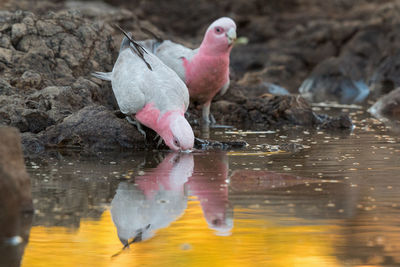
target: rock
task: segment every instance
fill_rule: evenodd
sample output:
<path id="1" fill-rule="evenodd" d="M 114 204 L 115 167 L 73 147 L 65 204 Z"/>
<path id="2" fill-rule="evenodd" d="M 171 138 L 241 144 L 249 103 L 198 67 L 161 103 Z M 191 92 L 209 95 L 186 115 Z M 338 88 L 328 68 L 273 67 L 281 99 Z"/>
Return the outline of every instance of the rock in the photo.
<path id="1" fill-rule="evenodd" d="M 0 47 L 6 48 L 9 49 L 11 48 L 11 41 L 10 36 L 6 35 L 0 33 Z"/>
<path id="2" fill-rule="evenodd" d="M 117 52 L 117 47 L 113 47 L 110 36 L 113 31 L 111 27 L 99 22 L 94 22 L 83 19 L 77 12 L 70 11 L 48 12 L 44 15 L 34 14 L 30 12 L 23 11 L 18 13 L 4 14 L 0 19 L 8 22 L 13 27 L 11 31 L 0 33 L 5 47 L 0 47 L 0 62 L 4 62 L 6 67 L 2 76 L 10 80 L 21 76 L 27 71 L 36 72 L 41 78 L 42 82 L 37 85 L 38 89 L 52 85 L 70 85 L 72 80 L 89 74 L 95 66 L 111 70 L 113 63 L 113 57 Z M 15 50 L 6 43 L 8 39 L 12 40 L 12 45 L 18 50 Z M 38 77 L 35 76 L 35 86 Z M 21 83 L 17 79 L 15 84 Z"/>
<path id="3" fill-rule="evenodd" d="M 14 95 L 6 96 L 0 95 L 0 124 L 5 125 L 9 125 L 18 128 L 22 132 L 27 131 L 28 127 L 26 122 L 22 116 L 23 106 L 22 100 L 18 96 Z"/>
<path id="4" fill-rule="evenodd" d="M 359 103 L 365 100 L 369 93 L 369 89 L 360 76 L 354 71 L 355 67 L 350 61 L 342 62 L 341 58 L 330 58 L 317 65 L 311 74 L 302 84 L 299 89 L 300 94 L 309 101 L 314 102 L 326 102 L 333 101 L 345 104 Z"/>
<path id="5" fill-rule="evenodd" d="M 50 118 L 49 117 L 47 113 L 37 110 L 33 109 L 27 109 L 22 112 L 22 117 L 26 120 L 27 126 L 28 127 L 27 131 L 34 133 L 38 133 L 44 130 L 50 125 L 54 124 L 56 122 Z"/>
<path id="6" fill-rule="evenodd" d="M 35 49 L 38 47 L 42 47 L 46 46 L 46 44 L 44 40 L 37 35 L 25 35 L 27 36 L 23 36 L 22 38 L 16 46 L 16 48 L 20 51 L 24 52 L 28 52 L 31 49 Z"/>
<path id="7" fill-rule="evenodd" d="M 32 88 L 39 88 L 41 84 L 42 79 L 40 74 L 34 71 L 26 70 L 22 75 L 17 85 L 20 88 L 27 88 L 25 87 Z"/>
<path id="8" fill-rule="evenodd" d="M 243 140 L 229 141 L 222 141 L 222 142 L 210 140 L 206 140 L 198 138 L 195 138 L 194 148 L 202 150 L 215 149 L 227 150 L 232 149 L 237 149 L 246 147 L 248 144 L 247 142 Z"/>
<path id="9" fill-rule="evenodd" d="M 9 95 L 13 93 L 14 89 L 7 81 L 1 78 L 0 79 L 0 95 Z"/>
<path id="10" fill-rule="evenodd" d="M 128 10 L 116 7 L 103 2 L 96 2 L 90 1 L 88 2 L 84 1 L 67 1 L 65 6 L 69 9 L 78 11 L 86 17 L 93 19 L 101 19 L 107 21 L 111 21 L 128 19 L 132 19 L 132 13 Z"/>
<path id="11" fill-rule="evenodd" d="M 304 98 L 298 95 L 278 95 L 264 94 L 259 97 L 246 97 L 245 94 L 249 91 L 247 87 L 238 85 L 233 82 L 232 86 L 224 97 L 225 100 L 219 100 L 211 105 L 211 112 L 219 123 L 224 124 L 244 125 L 244 127 L 248 127 L 256 129 L 281 126 L 286 125 L 296 125 L 310 127 L 324 127 L 332 129 L 336 126 L 340 129 L 348 129 L 354 127 L 348 115 L 343 115 L 343 117 L 334 118 L 324 115 L 319 115 L 312 111 L 312 108 Z M 189 112 L 194 114 L 199 113 L 199 111 L 192 108 Z"/>
<path id="12" fill-rule="evenodd" d="M 236 47 L 232 50 L 231 63 L 232 68 L 236 75 L 243 76 L 238 83 L 243 84 L 250 85 L 253 87 L 264 83 L 264 82 L 278 85 L 286 89 L 290 92 L 294 93 L 303 79 L 305 78 L 308 72 L 304 63 L 300 60 L 298 55 L 294 54 L 289 54 L 288 52 L 273 46 L 269 47 L 259 44 L 249 44 L 240 47 Z"/>
<path id="13" fill-rule="evenodd" d="M 371 99 L 377 99 L 381 96 L 387 94 L 396 88 L 400 86 L 400 52 L 399 52 L 393 56 L 389 56 L 383 60 L 375 70 L 371 77 L 369 81 L 369 85 L 371 90 Z"/>
<path id="14" fill-rule="evenodd" d="M 31 95 L 28 99 L 33 102 L 36 103 L 39 109 L 47 113 L 50 119 L 54 122 L 59 122 L 67 116 L 75 112 L 88 105 L 92 104 L 92 100 L 91 97 L 92 95 L 100 99 L 100 96 L 95 93 L 93 88 L 98 88 L 98 86 L 93 83 L 89 81 L 86 85 L 88 87 L 82 88 L 78 86 L 82 80 L 79 80 L 71 86 L 50 86 L 43 89 Z"/>
<path id="15" fill-rule="evenodd" d="M 20 136 L 17 129 L 9 127 L 0 127 L 0 212 L 0 226 L 2 230 L 0 236 L 0 240 L 4 238 L 9 238 L 20 234 L 19 222 L 21 219 L 21 211 L 32 211 L 33 208 L 32 201 L 30 179 L 26 171 L 21 146 Z"/>
<path id="16" fill-rule="evenodd" d="M 249 72 L 245 74 L 243 78 L 238 81 L 237 84 L 248 87 L 249 88 L 247 96 L 257 97 L 267 93 L 275 95 L 287 95 L 290 93 L 284 88 L 274 83 L 268 82 L 264 80 L 271 80 L 266 75 L 271 69 L 265 69 L 257 72 Z"/>
<path id="17" fill-rule="evenodd" d="M 48 20 L 42 21 L 44 20 L 40 20 L 36 22 L 36 25 L 38 32 L 41 36 L 46 36 L 46 37 L 55 35 L 55 34 L 63 32 L 63 28 L 55 23 L 56 22 Z"/>
<path id="18" fill-rule="evenodd" d="M 70 68 L 72 69 L 79 66 L 81 61 L 84 57 L 83 51 L 81 50 L 82 46 L 80 42 L 77 37 L 73 36 L 65 35 L 60 44 L 60 57 L 65 60 Z"/>
<path id="19" fill-rule="evenodd" d="M 12 50 L 0 47 L 0 62 L 2 62 L 8 65 L 11 64 L 12 56 Z"/>
<path id="20" fill-rule="evenodd" d="M 142 149 L 146 148 L 146 143 L 144 138 L 133 125 L 129 124 L 127 120 L 116 117 L 113 112 L 102 106 L 94 105 L 84 108 L 73 114 L 67 117 L 60 123 L 51 127 L 45 132 L 40 135 L 40 140 L 37 144 L 41 143 L 47 146 L 60 147 L 81 148 L 94 151 L 99 150 L 132 149 Z"/>
<path id="21" fill-rule="evenodd" d="M 269 152 L 276 152 L 283 151 L 292 153 L 296 153 L 303 150 L 306 147 L 301 144 L 295 143 L 286 143 L 278 145 L 262 144 L 256 146 L 260 148 L 264 151 Z"/>
<path id="22" fill-rule="evenodd" d="M 42 153 L 45 149 L 45 145 L 43 141 L 41 140 L 40 135 L 35 134 L 28 132 L 26 132 L 21 134 L 21 139 L 22 145 L 24 152 L 25 155 L 32 155 Z"/>
<path id="23" fill-rule="evenodd" d="M 14 45 L 17 44 L 20 39 L 27 34 L 27 27 L 25 24 L 21 23 L 17 23 L 13 25 L 11 31 L 11 40 Z"/>
<path id="24" fill-rule="evenodd" d="M 380 98 L 368 111 L 373 115 L 378 118 L 385 118 L 391 120 L 395 120 L 400 121 L 400 88 L 397 88 L 386 95 Z"/>
<path id="25" fill-rule="evenodd" d="M 325 129 L 333 131 L 338 130 L 352 130 L 354 126 L 352 122 L 352 121 L 348 115 L 342 114 L 337 117 L 333 117 L 333 118 L 326 115 L 317 115 L 318 119 L 317 124 L 320 129 Z"/>
<path id="26" fill-rule="evenodd" d="M 247 98 L 243 97 L 244 102 L 242 105 L 238 105 L 242 99 L 232 98 L 238 104 L 228 104 L 223 102 L 225 107 L 220 110 L 218 109 L 221 105 L 220 102 L 218 106 L 212 107 L 212 111 L 217 120 L 225 124 L 234 123 L 257 124 L 261 124 L 265 126 L 290 124 L 299 125 L 312 125 L 314 120 L 314 115 L 308 103 L 301 97 L 291 95 L 287 96 L 282 96 L 264 95 L 264 97 Z M 235 87 L 234 90 L 246 91 L 246 87 Z M 230 92 L 227 97 L 229 99 L 232 92 Z"/>

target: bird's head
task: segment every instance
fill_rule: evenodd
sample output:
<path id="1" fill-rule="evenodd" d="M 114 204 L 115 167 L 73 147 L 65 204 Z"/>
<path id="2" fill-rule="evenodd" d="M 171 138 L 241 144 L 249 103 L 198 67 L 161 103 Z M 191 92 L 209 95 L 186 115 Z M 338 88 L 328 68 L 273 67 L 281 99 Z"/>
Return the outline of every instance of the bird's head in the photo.
<path id="1" fill-rule="evenodd" d="M 168 147 L 175 151 L 183 150 L 181 151 L 192 149 L 194 144 L 194 134 L 192 128 L 188 122 L 185 118 L 183 113 L 179 112 L 169 112 L 163 119 L 163 126 L 159 133 Z"/>
<path id="2" fill-rule="evenodd" d="M 201 50 L 202 49 L 206 48 L 208 52 L 219 53 L 224 53 L 229 52 L 232 47 L 233 43 L 237 39 L 236 30 L 236 26 L 235 22 L 231 19 L 227 17 L 222 17 L 213 22 L 208 28 L 201 46 Z"/>
<path id="3" fill-rule="evenodd" d="M 231 231 L 233 227 L 233 211 L 232 207 L 228 204 L 224 202 L 225 206 L 223 208 L 218 206 L 214 204 L 214 207 L 207 207 L 203 206 L 203 209 L 204 215 L 208 224 L 209 228 L 215 230 L 217 235 L 222 236 L 227 236 L 231 234 Z M 212 202 L 211 201 L 210 206 Z"/>

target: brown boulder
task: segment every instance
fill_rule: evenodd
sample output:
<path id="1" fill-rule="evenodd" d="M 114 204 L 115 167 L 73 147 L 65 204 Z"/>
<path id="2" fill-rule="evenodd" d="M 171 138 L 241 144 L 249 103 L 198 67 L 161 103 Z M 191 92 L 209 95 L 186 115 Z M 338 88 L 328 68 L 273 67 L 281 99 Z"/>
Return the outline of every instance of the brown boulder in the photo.
<path id="1" fill-rule="evenodd" d="M 30 179 L 26 171 L 21 146 L 20 135 L 17 129 L 9 127 L 0 127 L 0 229 L 2 229 L 0 239 L 14 236 L 20 234 L 20 229 L 21 211 L 32 211 L 32 201 Z"/>
<path id="2" fill-rule="evenodd" d="M 259 128 L 277 127 L 287 125 L 296 125 L 310 127 L 317 127 L 333 129 L 351 129 L 353 125 L 351 119 L 346 114 L 339 117 L 331 117 L 324 114 L 316 114 L 306 100 L 302 97 L 298 95 L 278 95 L 264 94 L 257 97 L 248 96 L 249 86 L 233 83 L 227 93 L 221 101 L 218 97 L 216 102 L 211 105 L 211 111 L 218 123 L 225 124 L 242 125 L 251 128 Z M 191 115 L 195 117 L 200 112 L 192 107 L 190 109 Z"/>
<path id="3" fill-rule="evenodd" d="M 114 113 L 103 106 L 95 105 L 90 105 L 67 117 L 63 121 L 56 125 L 50 127 L 44 132 L 39 135 L 41 141 L 47 146 L 66 147 L 78 147 L 90 150 L 112 150 L 117 148 L 124 149 L 144 149 L 146 146 L 146 142 L 143 136 L 139 132 L 136 127 L 128 123 L 125 119 L 117 117 Z M 24 144 L 31 146 L 34 142 L 34 151 L 37 151 L 38 140 L 32 140 L 33 136 L 24 135 Z"/>
<path id="4" fill-rule="evenodd" d="M 302 84 L 299 89 L 299 91 L 304 98 L 311 102 L 317 102 L 334 101 L 345 104 L 359 103 L 365 100 L 369 93 L 369 89 L 363 80 L 360 74 L 355 71 L 357 69 L 350 57 L 345 57 L 339 58 L 333 57 L 325 60 L 316 66 L 310 75 Z"/>
<path id="5" fill-rule="evenodd" d="M 400 121 L 400 88 L 397 88 L 386 95 L 380 98 L 369 110 L 370 113 L 379 118 L 383 118 L 392 119 Z"/>

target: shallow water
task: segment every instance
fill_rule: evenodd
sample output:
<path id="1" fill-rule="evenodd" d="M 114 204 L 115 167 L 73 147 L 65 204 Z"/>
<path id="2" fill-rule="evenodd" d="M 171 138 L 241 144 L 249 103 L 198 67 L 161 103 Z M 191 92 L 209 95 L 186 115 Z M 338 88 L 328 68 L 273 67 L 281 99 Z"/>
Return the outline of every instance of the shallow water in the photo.
<path id="1" fill-rule="evenodd" d="M 28 159 L 27 166 L 32 178 L 35 212 L 29 239 L 22 260 L 22 266 L 262 266 L 400 266 L 400 137 L 375 120 L 366 118 L 363 109 L 344 110 L 350 113 L 357 125 L 353 132 L 331 132 L 294 128 L 259 132 L 242 131 L 235 129 L 216 129 L 211 131 L 211 138 L 219 140 L 245 139 L 249 144 L 246 149 L 231 151 L 211 151 L 176 154 L 164 152 L 135 152 L 116 155 L 103 154 L 88 157 L 72 151 L 58 152 L 45 159 Z M 267 145 L 284 145 L 287 149 L 279 150 Z M 122 249 L 128 243 L 130 248 Z"/>

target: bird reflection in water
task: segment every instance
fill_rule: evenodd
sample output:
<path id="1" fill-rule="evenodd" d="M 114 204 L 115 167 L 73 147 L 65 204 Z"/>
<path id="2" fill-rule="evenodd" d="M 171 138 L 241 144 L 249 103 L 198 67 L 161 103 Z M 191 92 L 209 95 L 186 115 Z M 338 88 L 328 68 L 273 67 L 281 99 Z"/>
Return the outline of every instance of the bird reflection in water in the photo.
<path id="1" fill-rule="evenodd" d="M 131 244 L 149 239 L 153 236 L 155 231 L 162 228 L 168 227 L 170 223 L 178 219 L 184 212 L 187 206 L 187 191 L 199 200 L 205 218 L 210 228 L 216 230 L 217 235 L 229 235 L 233 225 L 233 211 L 228 201 L 228 159 L 226 153 L 203 154 L 171 153 L 154 169 L 141 176 L 135 177 L 134 181 L 121 182 L 111 203 L 111 213 L 112 219 L 117 229 L 118 236 L 125 249 Z"/>
<path id="2" fill-rule="evenodd" d="M 231 230 L 233 227 L 233 209 L 228 200 L 228 176 L 229 164 L 228 157 L 225 152 L 219 153 L 201 154 L 195 155 L 195 164 L 193 176 L 188 179 L 187 188 L 190 195 L 196 196 L 200 203 L 205 218 L 208 224 L 209 228 L 216 230 L 216 234 L 225 236 L 231 234 Z"/>
<path id="3" fill-rule="evenodd" d="M 164 228 L 174 221 L 182 215 L 187 206 L 187 197 L 184 193 L 184 185 L 192 174 L 193 170 L 193 155 L 184 153 L 171 153 L 153 170 L 142 176 L 137 176 L 134 182 L 121 182 L 111 203 L 111 213 L 112 219 L 117 229 L 118 236 L 125 249 L 129 244 L 146 240 L 152 237 L 157 229 Z"/>

